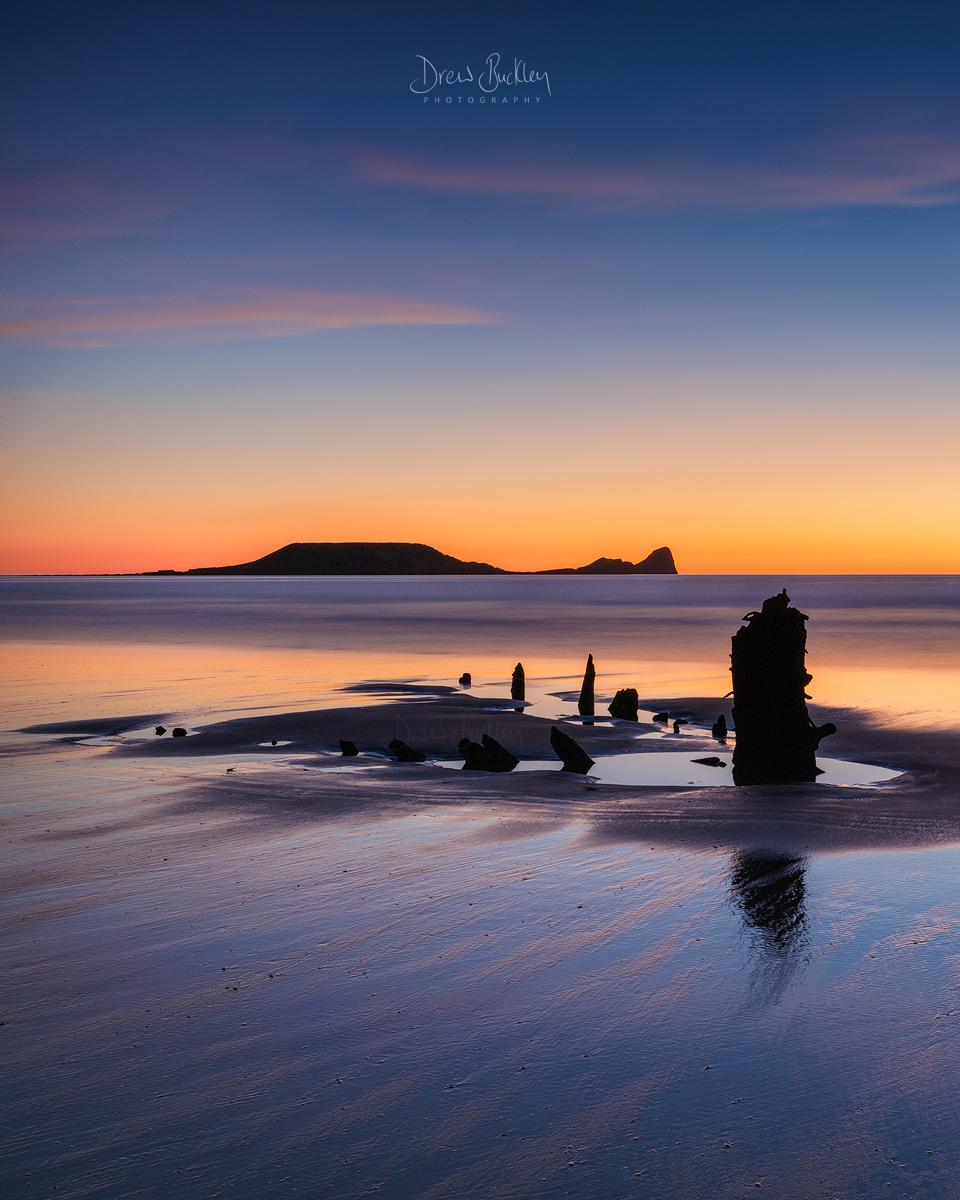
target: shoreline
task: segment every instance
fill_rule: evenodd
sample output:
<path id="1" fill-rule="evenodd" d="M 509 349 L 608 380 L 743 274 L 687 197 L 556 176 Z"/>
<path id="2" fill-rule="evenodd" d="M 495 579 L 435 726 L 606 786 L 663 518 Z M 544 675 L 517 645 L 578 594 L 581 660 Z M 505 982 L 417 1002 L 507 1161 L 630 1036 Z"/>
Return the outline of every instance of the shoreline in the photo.
<path id="1" fill-rule="evenodd" d="M 737 787 L 681 787 L 604 784 L 587 777 L 552 770 L 494 774 L 388 761 L 386 744 L 397 735 L 435 759 L 453 758 L 459 736 L 478 740 L 486 731 L 527 760 L 548 757 L 551 720 L 513 712 L 508 698 L 480 699 L 463 693 L 424 698 L 411 688 L 412 698 L 381 704 L 273 714 L 211 723 L 187 737 L 100 744 L 95 751 L 86 737 L 106 738 L 163 718 L 155 715 L 38 725 L 17 732 L 32 735 L 21 751 L 44 757 L 53 751 L 63 760 L 64 742 L 99 760 L 91 765 L 106 788 L 111 766 L 162 771 L 173 796 L 151 795 L 148 808 L 183 818 L 207 812 L 226 830 L 235 822 L 259 824 L 389 820 L 419 812 L 479 807 L 535 829 L 582 821 L 587 841 L 637 841 L 688 848 L 753 847 L 795 854 L 920 847 L 960 842 L 960 732 L 890 728 L 855 710 L 813 710 L 819 720 L 828 712 L 841 729 L 829 746 L 830 755 L 899 770 L 899 778 L 878 786 L 803 784 Z M 601 727 L 564 726 L 590 754 L 654 753 L 681 748 L 702 755 L 718 743 L 692 725 L 678 736 L 636 741 L 637 732 L 654 732 L 655 726 L 622 722 Z M 642 698 L 641 708 L 665 708 L 710 723 L 730 702 L 711 697 Z M 344 760 L 336 750 L 339 737 L 355 740 L 365 754 Z M 275 737 L 288 745 L 262 745 Z M 142 809 L 137 818 L 154 822 Z"/>

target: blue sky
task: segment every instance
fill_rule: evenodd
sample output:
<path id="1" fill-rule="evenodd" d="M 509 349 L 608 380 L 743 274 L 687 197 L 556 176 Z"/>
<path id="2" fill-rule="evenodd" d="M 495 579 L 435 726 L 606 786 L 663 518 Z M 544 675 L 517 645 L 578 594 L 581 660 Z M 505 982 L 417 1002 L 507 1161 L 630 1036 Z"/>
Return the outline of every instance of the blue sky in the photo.
<path id="1" fill-rule="evenodd" d="M 3 339 L 13 492 L 7 569 L 149 569 L 160 554 L 182 566 L 260 554 L 288 540 L 426 540 L 465 557 L 536 567 L 606 554 L 635 558 L 667 540 L 690 569 L 956 569 L 955 490 L 943 445 L 956 431 L 960 91 L 956 70 L 960 12 L 954 5 L 597 4 L 588 6 L 486 5 L 475 14 L 435 4 L 39 4 L 19 7 L 7 51 L 8 168 L 3 189 Z M 795 520 L 778 529 L 761 497 L 773 478 L 824 505 L 807 531 Z M 581 471 L 611 504 L 600 525 L 582 520 L 570 485 Z M 413 93 L 426 60 L 474 80 Z M 715 502 L 740 515 L 720 542 L 695 519 Z M 668 485 L 682 525 L 655 517 L 643 497 Z M 934 516 L 919 530 L 898 519 L 904 504 L 919 503 Z M 479 85 L 492 52 L 506 78 L 490 96 Z M 519 523 L 501 496 L 522 479 L 527 503 Z M 865 470 L 864 447 L 875 462 L 897 461 L 896 476 Z M 137 523 L 141 511 L 166 513 L 163 532 Z M 550 81 L 515 82 L 515 60 Z M 799 433 L 811 440 L 806 460 L 793 444 Z M 712 443 L 727 469 L 707 467 Z M 225 451 L 243 479 L 223 473 Z"/>

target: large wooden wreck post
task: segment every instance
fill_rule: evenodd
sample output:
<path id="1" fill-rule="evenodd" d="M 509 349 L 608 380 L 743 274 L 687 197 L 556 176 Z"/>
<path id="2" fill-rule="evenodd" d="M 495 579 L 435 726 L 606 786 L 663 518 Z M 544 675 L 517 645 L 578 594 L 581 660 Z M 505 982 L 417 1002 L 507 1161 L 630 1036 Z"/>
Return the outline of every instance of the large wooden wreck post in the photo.
<path id="1" fill-rule="evenodd" d="M 791 605 L 785 589 L 779 594 L 764 601 L 761 611 L 748 613 L 744 618 L 747 623 L 732 637 L 733 713 L 736 741 L 733 757 L 733 778 L 735 785 L 814 782 L 818 774 L 815 758 L 820 739 L 837 730 L 831 723 L 818 728 L 807 715 L 805 688 L 812 678 L 805 666 L 807 616 Z"/>
<path id="2" fill-rule="evenodd" d="M 578 710 L 580 715 L 593 717 L 595 713 L 595 668 L 592 654 L 589 653 L 578 701 Z"/>

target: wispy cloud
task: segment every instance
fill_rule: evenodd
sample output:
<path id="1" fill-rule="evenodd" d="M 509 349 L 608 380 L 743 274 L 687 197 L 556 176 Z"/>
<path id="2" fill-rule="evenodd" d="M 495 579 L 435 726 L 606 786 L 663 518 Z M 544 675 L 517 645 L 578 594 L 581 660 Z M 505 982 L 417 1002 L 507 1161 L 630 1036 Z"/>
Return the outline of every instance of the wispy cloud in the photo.
<path id="1" fill-rule="evenodd" d="M 145 131 L 135 146 L 115 140 L 55 176 L 25 173 L 0 190 L 0 239 L 20 251 L 48 243 L 157 234 L 183 236 L 272 221 L 280 201 L 287 225 L 314 228 L 318 195 L 334 199 L 334 210 L 352 195 L 375 187 L 502 200 L 577 213 L 606 213 L 641 216 L 684 211 L 775 211 L 873 207 L 928 208 L 960 202 L 960 134 L 946 129 L 889 132 L 876 119 L 868 132 L 762 146 L 739 159 L 689 150 L 667 157 L 641 159 L 626 145 L 618 156 L 604 161 L 540 149 L 533 159 L 517 147 L 501 146 L 494 162 L 447 155 L 428 158 L 409 153 L 304 141 L 279 128 L 255 126 L 204 127 L 174 138 Z"/>
<path id="2" fill-rule="evenodd" d="M 0 188 L 0 241 L 15 245 L 32 245 L 45 242 L 123 236 L 161 230 L 177 201 L 155 189 L 108 183 L 87 173 L 65 173 L 55 178 L 24 179 Z"/>
<path id="3" fill-rule="evenodd" d="M 395 325 L 457 325 L 494 323 L 499 319 L 496 313 L 393 295 L 249 288 L 206 299 L 175 295 L 116 298 L 75 297 L 18 302 L 7 298 L 2 307 L 13 314 L 11 319 L 0 320 L 0 338 L 8 342 L 58 348 L 99 348 L 139 344 L 189 344 L 284 337 L 352 327 Z"/>
<path id="4" fill-rule="evenodd" d="M 19 249 L 55 242 L 208 229 L 228 218 L 270 213 L 276 201 L 276 185 L 315 189 L 318 179 L 327 182 L 346 166 L 329 148 L 296 141 L 275 126 L 222 124 L 175 131 L 106 129 L 101 145 L 93 140 L 64 147 L 52 159 L 61 163 L 59 170 L 38 171 L 22 146 L 11 158 L 6 185 L 0 185 L 0 241 Z M 17 158 L 30 164 L 17 169 Z"/>
<path id="5" fill-rule="evenodd" d="M 369 183 L 440 192 L 558 202 L 571 209 L 649 214 L 696 209 L 759 210 L 799 210 L 859 206 L 936 207 L 960 201 L 960 137 L 954 134 L 914 133 L 866 136 L 801 143 L 775 149 L 767 162 L 735 163 L 685 157 L 662 159 L 632 166 L 566 161 L 501 161 L 496 164 L 448 161 L 432 162 L 386 153 L 371 152 L 357 154 L 358 177 Z"/>

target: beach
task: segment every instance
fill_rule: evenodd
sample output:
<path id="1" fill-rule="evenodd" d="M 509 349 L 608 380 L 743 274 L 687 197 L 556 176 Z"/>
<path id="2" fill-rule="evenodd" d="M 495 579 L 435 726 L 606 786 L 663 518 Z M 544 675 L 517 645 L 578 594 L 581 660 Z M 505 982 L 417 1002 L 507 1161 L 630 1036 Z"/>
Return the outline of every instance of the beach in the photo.
<path id="1" fill-rule="evenodd" d="M 932 704 L 949 691 L 954 652 L 952 580 L 908 612 L 909 585 L 840 586 L 810 617 L 814 719 L 837 723 L 829 755 L 886 769 L 893 778 L 871 786 L 642 787 L 544 769 L 493 775 L 447 768 L 458 739 L 490 733 L 526 761 L 545 761 L 556 721 L 594 756 L 716 753 L 709 726 L 730 703 L 721 690 L 640 691 L 641 722 L 599 722 L 610 694 L 629 681 L 708 683 L 714 647 L 738 627 L 740 598 L 768 581 L 650 583 L 555 581 L 534 596 L 542 632 L 533 634 L 521 581 L 459 582 L 443 613 L 428 609 L 437 584 L 408 585 L 401 597 L 364 584 L 381 606 L 364 641 L 348 619 L 356 667 L 372 662 L 384 624 L 393 621 L 392 660 L 429 666 L 422 640 L 442 641 L 451 661 L 476 672 L 468 691 L 446 673 L 340 675 L 307 695 L 289 655 L 310 663 L 313 647 L 282 645 L 276 630 L 340 627 L 333 584 L 296 585 L 272 624 L 240 581 L 205 593 L 220 622 L 186 590 L 129 592 L 131 609 L 48 587 L 49 625 L 22 627 L 7 646 L 16 663 L 38 663 L 11 698 L 6 750 L 5 956 L 11 971 L 2 1015 L 10 1096 L 7 1190 L 12 1194 L 69 1196 L 259 1196 L 269 1191 L 347 1196 L 720 1196 L 953 1197 L 960 1181 L 952 1152 L 956 1062 L 960 721 Z M 597 725 L 577 721 L 572 648 L 566 676 L 528 672 L 528 710 L 518 713 L 503 682 L 520 653 L 530 662 L 562 660 L 570 643 L 599 658 Z M 869 710 L 843 679 L 877 680 L 876 644 L 903 673 Z M 662 647 L 657 675 L 631 633 L 648 621 Z M 396 736 L 427 753 L 425 763 L 391 763 L 386 745 Z M 44 686 L 40 661 L 53 663 L 73 700 L 64 706 Z M 484 640 L 506 674 L 487 680 L 470 656 Z M 242 679 L 186 670 L 216 651 Z M 273 677 L 243 627 L 249 619 L 275 656 Z M 690 721 L 677 735 L 643 716 L 663 709 Z M 176 635 L 156 639 L 170 596 L 177 597 Z M 202 694 L 202 705 L 171 707 L 163 660 L 180 698 Z M 339 738 L 356 741 L 360 756 L 340 758 Z M 923 666 L 929 706 L 915 704 Z M 247 615 L 225 623 L 227 602 Z"/>

